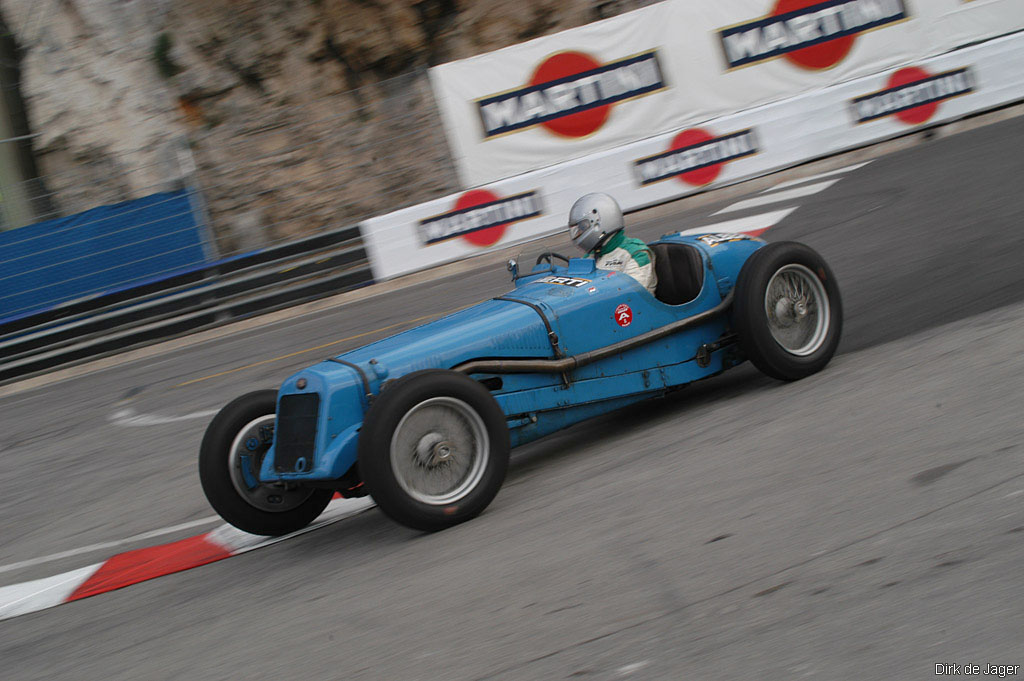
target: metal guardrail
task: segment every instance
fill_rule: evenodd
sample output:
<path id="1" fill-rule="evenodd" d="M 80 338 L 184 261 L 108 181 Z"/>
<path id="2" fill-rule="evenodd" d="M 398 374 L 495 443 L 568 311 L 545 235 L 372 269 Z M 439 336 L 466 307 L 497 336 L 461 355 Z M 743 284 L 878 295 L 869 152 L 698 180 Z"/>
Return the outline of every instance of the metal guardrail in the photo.
<path id="1" fill-rule="evenodd" d="M 84 300 L 0 325 L 0 383 L 23 378 L 59 367 L 223 324 L 234 320 L 337 293 L 372 283 L 372 275 L 356 225 L 228 259 L 204 268 L 140 286 Z"/>
<path id="2" fill-rule="evenodd" d="M 121 305 L 146 298 L 154 294 L 178 292 L 189 287 L 208 283 L 212 279 L 255 267 L 259 265 L 286 260 L 291 257 L 311 254 L 359 240 L 361 235 L 357 226 L 349 226 L 251 252 L 240 254 L 170 273 L 164 277 L 144 283 L 87 296 L 37 312 L 7 320 L 0 320 L 0 341 L 26 329 L 38 330 L 53 323 L 64 323 L 72 319 L 108 311 Z"/>

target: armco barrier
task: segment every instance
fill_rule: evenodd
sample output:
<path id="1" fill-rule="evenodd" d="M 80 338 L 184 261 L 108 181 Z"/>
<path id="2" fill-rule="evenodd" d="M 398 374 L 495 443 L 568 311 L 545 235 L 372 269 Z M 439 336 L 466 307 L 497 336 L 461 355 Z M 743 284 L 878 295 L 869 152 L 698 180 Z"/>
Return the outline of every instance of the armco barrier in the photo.
<path id="1" fill-rule="evenodd" d="M 71 319 L 64 319 L 59 323 L 8 338 L 0 337 L 0 356 L 6 361 L 17 360 L 41 349 L 67 342 L 75 341 L 131 323 L 155 320 L 211 307 L 220 302 L 267 291 L 274 292 L 275 287 L 291 282 L 318 275 L 315 288 L 308 286 L 304 293 L 307 298 L 321 290 L 320 285 L 334 274 L 343 271 L 365 260 L 365 253 L 359 244 L 339 249 L 328 255 L 318 255 L 297 260 L 289 260 L 284 266 L 255 266 L 238 271 L 235 277 L 212 277 L 200 285 L 192 285 L 164 291 L 128 306 L 120 306 L 107 310 L 98 309 Z M 267 299 L 268 307 L 277 303 Z"/>
<path id="2" fill-rule="evenodd" d="M 168 295 L 212 283 L 218 278 L 262 265 L 283 262 L 289 259 L 344 247 L 359 240 L 360 234 L 358 226 L 349 226 L 293 241 L 220 259 L 146 280 L 50 307 L 39 311 L 0 320 L 0 338 L 28 329 L 38 329 L 80 319 L 148 299 L 155 295 Z M 366 257 L 360 246 L 357 259 Z"/>
<path id="3" fill-rule="evenodd" d="M 218 325 L 230 321 L 359 287 L 373 281 L 356 225 L 217 261 L 131 286 L 57 306 L 0 324 L 0 382 L 16 379 L 74 362 Z"/>
<path id="4" fill-rule="evenodd" d="M 571 203 L 583 193 L 602 190 L 614 196 L 626 210 L 638 209 L 765 174 L 815 159 L 880 141 L 1024 99 L 1024 31 L 954 51 L 658 135 L 364 221 L 361 226 L 376 280 L 382 280 L 550 234 L 563 228 Z"/>
<path id="5" fill-rule="evenodd" d="M 243 318 L 359 287 L 371 283 L 369 268 L 365 265 L 353 267 L 313 280 L 282 286 L 280 280 L 247 290 L 247 294 L 221 302 L 215 297 L 204 302 L 201 297 L 205 294 L 220 295 L 223 291 L 210 291 L 189 294 L 194 305 L 162 318 L 153 319 L 149 314 L 137 319 L 131 319 L 138 311 L 133 308 L 126 309 L 123 327 L 112 330 L 110 324 L 117 324 L 106 318 L 102 332 L 91 335 L 75 334 L 73 342 L 42 347 L 30 352 L 24 352 L 0 362 L 0 383 L 47 371 L 62 365 L 122 351 L 135 346 L 190 333 L 235 319 Z"/>

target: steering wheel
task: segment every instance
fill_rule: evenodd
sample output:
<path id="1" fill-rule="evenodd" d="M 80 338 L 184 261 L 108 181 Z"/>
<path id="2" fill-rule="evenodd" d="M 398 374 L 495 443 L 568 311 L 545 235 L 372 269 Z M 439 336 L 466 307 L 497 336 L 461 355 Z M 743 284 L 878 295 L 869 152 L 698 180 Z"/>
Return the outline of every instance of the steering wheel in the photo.
<path id="1" fill-rule="evenodd" d="M 535 267 L 543 262 L 547 262 L 553 265 L 552 258 L 556 258 L 561 260 L 568 264 L 569 264 L 570 259 L 567 257 L 558 253 L 548 251 L 539 255 L 535 263 Z"/>

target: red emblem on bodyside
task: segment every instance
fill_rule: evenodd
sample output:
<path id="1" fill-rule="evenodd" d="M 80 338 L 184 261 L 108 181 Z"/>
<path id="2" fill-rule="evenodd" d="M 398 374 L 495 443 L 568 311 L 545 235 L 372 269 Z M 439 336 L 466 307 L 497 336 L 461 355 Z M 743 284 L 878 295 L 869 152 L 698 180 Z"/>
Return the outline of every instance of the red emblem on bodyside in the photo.
<path id="1" fill-rule="evenodd" d="M 632 309 L 626 304 L 624 303 L 617 306 L 614 316 L 616 323 L 623 328 L 629 326 L 632 320 Z"/>

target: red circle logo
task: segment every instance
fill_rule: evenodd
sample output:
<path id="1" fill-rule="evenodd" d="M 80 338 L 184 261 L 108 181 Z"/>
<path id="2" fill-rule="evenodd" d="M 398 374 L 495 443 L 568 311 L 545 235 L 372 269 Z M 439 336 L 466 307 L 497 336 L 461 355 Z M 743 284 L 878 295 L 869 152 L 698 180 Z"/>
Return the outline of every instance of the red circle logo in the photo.
<path id="1" fill-rule="evenodd" d="M 837 38 L 815 45 L 796 50 L 785 54 L 784 58 L 799 67 L 811 70 L 823 70 L 836 65 L 848 55 L 854 44 L 856 36 L 851 35 Z M 819 0 L 777 0 L 771 16 L 777 16 L 823 3 Z"/>
<path id="2" fill-rule="evenodd" d="M 567 51 L 550 56 L 537 67 L 529 81 L 530 86 L 538 85 L 599 68 L 602 64 L 589 55 L 574 51 Z M 585 137 L 598 130 L 605 122 L 610 114 L 611 105 L 604 105 L 541 123 L 540 126 L 559 136 L 577 138 Z"/>
<path id="3" fill-rule="evenodd" d="M 903 122 L 909 125 L 916 125 L 924 123 L 933 117 L 939 108 L 939 102 L 933 102 L 897 112 L 893 115 Z M 887 84 L 887 89 L 894 89 L 904 85 L 915 83 L 928 78 L 932 75 L 920 67 L 907 67 L 898 70 L 891 75 Z"/>
<path id="4" fill-rule="evenodd" d="M 626 327 L 630 325 L 632 320 L 632 309 L 626 304 L 624 303 L 617 306 L 614 316 L 616 323 L 621 327 Z"/>
<path id="5" fill-rule="evenodd" d="M 696 186 L 704 186 L 713 182 L 720 175 L 723 165 L 720 163 L 678 174 L 678 178 L 685 183 Z M 694 146 L 713 140 L 714 136 L 703 129 L 696 128 L 685 130 L 675 136 L 670 146 L 670 151 Z"/>
<path id="6" fill-rule="evenodd" d="M 503 236 L 509 223 L 503 223 L 461 235 L 460 237 L 476 247 L 488 247 L 498 242 Z M 456 211 L 499 201 L 499 196 L 485 189 L 475 189 L 466 192 L 457 200 L 454 209 Z"/>

